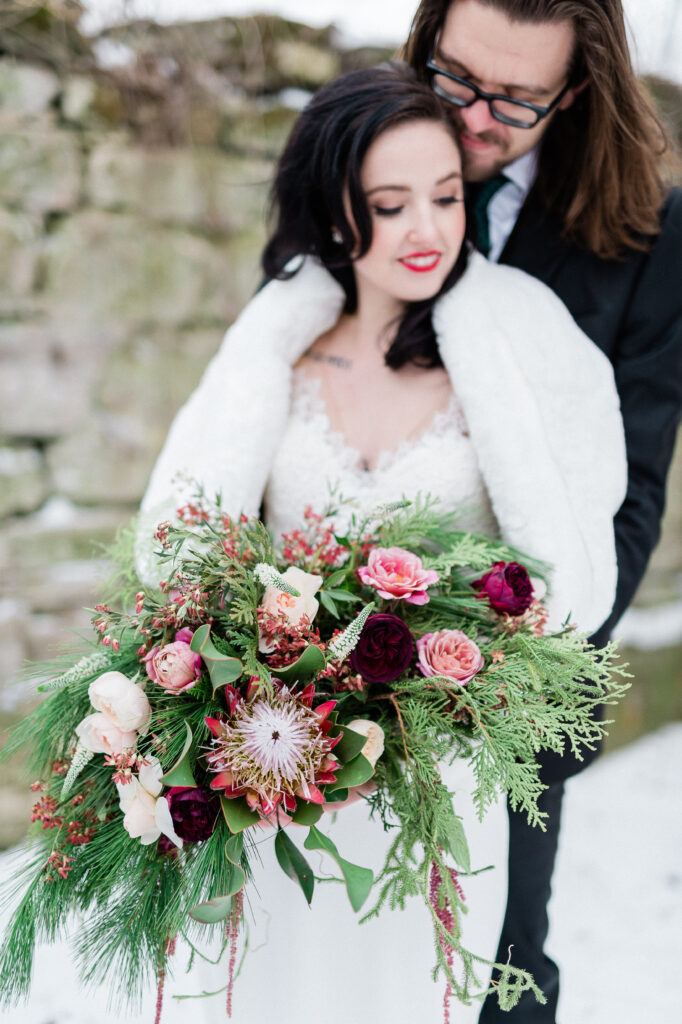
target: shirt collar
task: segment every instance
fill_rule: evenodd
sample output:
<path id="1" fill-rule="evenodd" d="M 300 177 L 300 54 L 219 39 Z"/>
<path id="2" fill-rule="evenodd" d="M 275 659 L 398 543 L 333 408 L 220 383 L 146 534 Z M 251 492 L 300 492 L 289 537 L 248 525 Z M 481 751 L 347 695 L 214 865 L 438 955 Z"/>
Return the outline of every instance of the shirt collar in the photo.
<path id="1" fill-rule="evenodd" d="M 503 169 L 504 174 L 517 188 L 521 194 L 521 201 L 524 201 L 534 181 L 536 176 L 539 152 L 538 145 L 512 162 Z"/>

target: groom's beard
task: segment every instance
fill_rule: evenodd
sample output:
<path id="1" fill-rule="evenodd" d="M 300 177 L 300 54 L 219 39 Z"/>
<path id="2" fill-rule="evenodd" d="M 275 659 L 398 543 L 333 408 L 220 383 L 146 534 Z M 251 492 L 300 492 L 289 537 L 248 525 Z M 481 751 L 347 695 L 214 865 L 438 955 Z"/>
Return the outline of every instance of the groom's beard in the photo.
<path id="1" fill-rule="evenodd" d="M 506 139 L 502 139 L 493 131 L 474 134 L 474 138 L 492 147 L 483 153 L 468 149 L 464 140 L 462 144 L 463 177 L 465 181 L 476 181 L 485 180 L 498 174 L 515 158 L 509 154 L 509 145 Z M 463 126 L 458 125 L 458 132 L 469 134 Z"/>

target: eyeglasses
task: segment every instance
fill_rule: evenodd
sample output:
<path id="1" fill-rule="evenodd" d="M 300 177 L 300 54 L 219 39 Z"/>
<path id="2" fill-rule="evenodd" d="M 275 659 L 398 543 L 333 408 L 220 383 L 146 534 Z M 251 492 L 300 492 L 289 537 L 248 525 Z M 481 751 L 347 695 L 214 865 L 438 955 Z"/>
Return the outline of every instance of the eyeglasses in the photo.
<path id="1" fill-rule="evenodd" d="M 450 103 L 460 108 L 472 106 L 479 98 L 487 102 L 492 117 L 498 121 L 507 125 L 530 130 L 553 111 L 569 89 L 569 82 L 548 106 L 539 106 L 526 101 L 514 99 L 502 94 L 487 93 L 471 82 L 442 68 L 434 62 L 432 52 L 425 65 L 431 77 L 430 86 L 436 94 Z"/>

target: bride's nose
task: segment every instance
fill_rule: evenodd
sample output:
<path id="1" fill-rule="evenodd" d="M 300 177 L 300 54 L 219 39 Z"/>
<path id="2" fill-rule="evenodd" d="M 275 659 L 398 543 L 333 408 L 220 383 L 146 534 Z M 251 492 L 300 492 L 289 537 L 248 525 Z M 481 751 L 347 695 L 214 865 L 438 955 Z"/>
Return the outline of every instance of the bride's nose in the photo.
<path id="1" fill-rule="evenodd" d="M 408 236 L 411 241 L 427 244 L 436 241 L 439 236 L 439 231 L 435 216 L 435 210 L 430 202 L 415 210 L 412 222 L 409 229 Z"/>

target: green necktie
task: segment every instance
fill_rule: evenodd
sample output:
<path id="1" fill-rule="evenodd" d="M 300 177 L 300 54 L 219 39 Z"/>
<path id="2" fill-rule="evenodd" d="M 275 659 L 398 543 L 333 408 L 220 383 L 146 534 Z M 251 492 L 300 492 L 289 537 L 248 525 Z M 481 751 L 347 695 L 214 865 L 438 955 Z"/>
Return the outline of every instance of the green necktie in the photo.
<path id="1" fill-rule="evenodd" d="M 466 205 L 468 221 L 469 234 L 479 251 L 488 256 L 491 247 L 488 216 L 488 206 L 494 195 L 510 180 L 504 174 L 499 174 L 485 181 L 471 183 L 467 188 L 467 200 Z"/>

